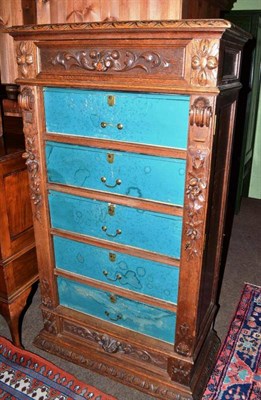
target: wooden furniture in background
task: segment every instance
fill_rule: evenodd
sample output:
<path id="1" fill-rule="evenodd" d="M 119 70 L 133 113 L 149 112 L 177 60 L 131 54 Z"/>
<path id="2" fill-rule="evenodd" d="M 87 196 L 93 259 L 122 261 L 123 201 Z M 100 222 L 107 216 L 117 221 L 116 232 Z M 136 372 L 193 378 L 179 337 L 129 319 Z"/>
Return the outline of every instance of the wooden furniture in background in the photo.
<path id="1" fill-rule="evenodd" d="M 28 298 L 34 283 L 38 279 L 38 275 L 30 198 L 28 174 L 25 161 L 22 156 L 25 148 L 21 108 L 17 104 L 17 87 L 1 85 L 0 87 L 2 114 L 2 128 L 3 134 L 0 139 L 0 256 L 0 312 L 5 318 L 10 328 L 13 341 L 17 346 L 21 346 L 20 327 L 22 320 L 22 315 L 25 310 Z M 13 98 L 7 98 L 7 95 Z"/>
<path id="2" fill-rule="evenodd" d="M 19 101 L 23 114 L 35 231 L 38 254 L 44 328 L 34 342 L 41 348 L 162 399 L 200 399 L 219 345 L 213 326 L 217 308 L 220 264 L 224 234 L 236 103 L 240 89 L 239 76 L 241 52 L 248 35 L 225 20 L 180 20 L 176 21 L 118 22 L 51 25 L 30 27 L 15 27 L 8 30 L 32 62 L 20 65 L 17 83 L 22 86 Z"/>
<path id="3" fill-rule="evenodd" d="M 29 193 L 28 174 L 24 159 L 22 158 L 23 150 L 18 151 L 13 149 L 9 151 L 1 144 L 0 169 L 0 223 L 1 227 L 0 232 L 0 312 L 6 320 L 10 329 L 13 342 L 16 346 L 21 347 L 20 329 L 21 317 L 24 310 L 33 284 L 38 280 L 38 275 L 35 246 L 32 215 Z"/>
<path id="4" fill-rule="evenodd" d="M 251 33 L 252 37 L 244 48 L 242 60 L 242 82 L 243 86 L 239 100 L 239 110 L 237 120 L 237 140 L 235 143 L 235 175 L 234 179 L 235 185 L 233 192 L 237 196 L 236 201 L 236 212 L 239 212 L 242 197 L 248 197 L 255 142 L 255 134 L 257 126 L 257 122 L 258 110 L 260 106 L 260 87 L 261 79 L 260 75 L 261 55 L 261 10 L 251 11 L 253 10 L 247 10 L 243 11 L 232 11 L 226 14 L 226 18 L 246 31 Z"/>
<path id="5" fill-rule="evenodd" d="M 125 21 L 132 20 L 152 20 L 194 18 L 220 18 L 221 11 L 230 10 L 233 6 L 234 0 L 109 0 L 52 0 L 45 1 L 37 1 L 37 23 L 40 24 L 85 22 L 113 20 Z"/>

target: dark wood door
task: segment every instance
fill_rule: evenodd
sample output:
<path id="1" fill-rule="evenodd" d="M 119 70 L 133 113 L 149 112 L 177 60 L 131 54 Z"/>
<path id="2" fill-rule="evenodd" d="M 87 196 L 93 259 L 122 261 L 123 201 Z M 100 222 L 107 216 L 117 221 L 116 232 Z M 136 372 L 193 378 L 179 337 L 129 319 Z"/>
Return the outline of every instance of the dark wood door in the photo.
<path id="1" fill-rule="evenodd" d="M 255 135 L 259 102 L 260 80 L 261 46 L 261 10 L 249 11 L 232 11 L 226 14 L 224 17 L 252 34 L 253 38 L 247 42 L 243 51 L 241 80 L 243 87 L 241 91 L 238 105 L 235 140 L 233 153 L 234 153 L 231 197 L 235 197 L 232 201 L 235 205 L 235 213 L 239 212 L 241 200 L 242 197 L 248 197 L 252 164 L 254 149 Z"/>

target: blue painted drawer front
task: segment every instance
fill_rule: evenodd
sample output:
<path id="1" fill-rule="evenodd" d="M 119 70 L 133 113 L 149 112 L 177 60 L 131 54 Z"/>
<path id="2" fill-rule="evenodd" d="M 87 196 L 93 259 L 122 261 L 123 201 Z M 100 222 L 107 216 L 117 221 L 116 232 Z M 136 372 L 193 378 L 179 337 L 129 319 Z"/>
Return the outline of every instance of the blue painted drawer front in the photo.
<path id="1" fill-rule="evenodd" d="M 75 273 L 137 292 L 168 301 L 177 304 L 179 268 L 147 260 L 121 253 L 112 251 L 83 243 L 56 236 L 53 237 L 54 245 L 56 266 L 61 269 Z M 114 261 L 110 260 L 112 256 L 116 257 Z"/>
<path id="2" fill-rule="evenodd" d="M 51 221 L 53 227 L 80 233 L 99 238 L 133 246 L 168 255 L 176 258 L 180 257 L 182 218 L 177 216 L 168 215 L 119 205 L 115 205 L 115 215 L 111 216 L 108 212 L 108 203 L 85 198 L 54 191 L 50 191 L 49 198 Z M 122 231 L 121 234 L 117 233 L 118 228 Z M 101 227 L 107 227 L 106 232 Z"/>
<path id="3" fill-rule="evenodd" d="M 184 191 L 185 160 L 166 158 L 128 153 L 87 148 L 87 147 L 73 145 L 48 142 L 46 146 L 46 154 L 48 178 L 50 182 L 60 183 L 75 186 L 108 191 L 115 193 L 170 203 L 179 205 L 183 205 Z M 110 164 L 107 160 L 107 154 L 114 154 L 114 162 Z M 106 178 L 106 182 L 102 182 L 101 178 Z M 121 184 L 115 183 L 120 179 Z"/>
<path id="4" fill-rule="evenodd" d="M 62 88 L 45 88 L 44 93 L 46 128 L 47 132 L 70 134 L 79 136 L 92 137 L 122 141 L 144 143 L 155 145 L 183 148 L 187 147 L 188 122 L 189 110 L 189 96 L 179 95 L 148 94 L 92 91 L 78 89 Z M 109 95 L 115 95 L 116 102 L 114 106 L 109 106 L 107 100 Z M 103 122 L 110 124 L 104 128 L 100 127 Z M 123 124 L 122 130 L 117 128 L 117 124 Z"/>
<path id="5" fill-rule="evenodd" d="M 161 309 L 134 301 L 120 296 L 115 296 L 111 293 L 107 292 L 73 281 L 63 278 L 57 277 L 58 285 L 59 300 L 61 305 L 71 308 L 76 310 L 102 319 L 161 340 L 172 343 L 174 342 L 174 336 L 176 320 L 176 314 L 170 311 Z M 113 297 L 114 304 L 111 300 L 111 296 Z"/>

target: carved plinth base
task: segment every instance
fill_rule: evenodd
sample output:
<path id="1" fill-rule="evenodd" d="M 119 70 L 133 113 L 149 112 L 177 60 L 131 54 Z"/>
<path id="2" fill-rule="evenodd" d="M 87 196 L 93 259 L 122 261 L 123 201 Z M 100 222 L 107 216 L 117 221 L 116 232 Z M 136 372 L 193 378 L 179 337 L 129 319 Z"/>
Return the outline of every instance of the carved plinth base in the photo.
<path id="1" fill-rule="evenodd" d="M 147 393 L 156 398 L 167 400 L 200 400 L 212 368 L 214 364 L 219 345 L 219 340 L 213 331 L 210 333 L 204 346 L 204 350 L 196 364 L 191 382 L 191 386 L 193 390 L 174 381 L 172 381 L 166 372 L 158 373 L 152 373 L 149 375 L 141 368 L 133 368 L 133 366 L 125 362 L 121 363 L 117 362 L 105 353 L 103 354 L 99 352 L 79 350 L 71 339 L 62 335 L 56 336 L 49 333 L 44 330 L 34 339 L 34 344 L 41 349 L 74 363 L 82 367 L 90 369 L 126 385 L 130 386 Z"/>

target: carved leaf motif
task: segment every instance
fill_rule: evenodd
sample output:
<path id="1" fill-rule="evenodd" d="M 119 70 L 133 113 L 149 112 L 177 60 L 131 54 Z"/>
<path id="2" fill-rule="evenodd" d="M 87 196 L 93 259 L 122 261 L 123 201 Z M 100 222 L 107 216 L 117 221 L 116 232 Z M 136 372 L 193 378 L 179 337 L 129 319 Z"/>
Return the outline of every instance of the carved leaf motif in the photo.
<path id="1" fill-rule="evenodd" d="M 71 69 L 74 66 L 90 71 L 105 72 L 109 70 L 117 72 L 124 72 L 136 68 L 141 69 L 148 73 L 152 72 L 153 69 L 158 68 L 167 68 L 170 66 L 170 62 L 162 58 L 161 55 L 155 52 L 145 52 L 138 54 L 132 51 L 108 50 L 99 51 L 97 50 L 90 50 L 89 52 L 87 51 L 67 52 L 58 52 L 56 56 L 51 59 L 51 63 L 54 65 L 60 64 L 67 70 Z"/>
<path id="2" fill-rule="evenodd" d="M 64 328 L 68 331 L 84 338 L 88 339 L 97 343 L 102 347 L 105 352 L 110 353 L 120 353 L 132 356 L 132 357 L 137 358 L 143 361 L 148 362 L 160 366 L 165 364 L 166 360 L 162 358 L 158 357 L 154 357 L 153 355 L 148 352 L 144 350 L 140 350 L 134 347 L 129 344 L 122 342 L 105 334 L 101 334 L 90 330 L 86 328 L 77 327 L 70 323 L 66 321 L 64 324 Z"/>
<path id="3" fill-rule="evenodd" d="M 174 29 L 207 28 L 205 29 L 216 27 L 226 29 L 231 27 L 231 23 L 228 21 L 220 19 L 213 19 L 197 20 L 189 19 L 187 20 L 182 20 L 148 21 L 115 21 L 93 22 L 89 22 L 74 24 L 53 24 L 22 26 L 16 26 L 11 28 L 12 32 L 31 32 L 36 30 L 39 31 L 69 31 L 81 29 L 103 30 L 106 29 L 135 29 L 140 28 L 147 29 L 145 28 L 163 29 Z"/>
<path id="4" fill-rule="evenodd" d="M 34 63 L 32 51 L 32 46 L 30 42 L 23 42 L 23 41 L 18 45 L 17 52 L 17 63 L 20 68 L 22 76 L 25 78 L 28 76 L 29 72 L 29 67 Z"/>

